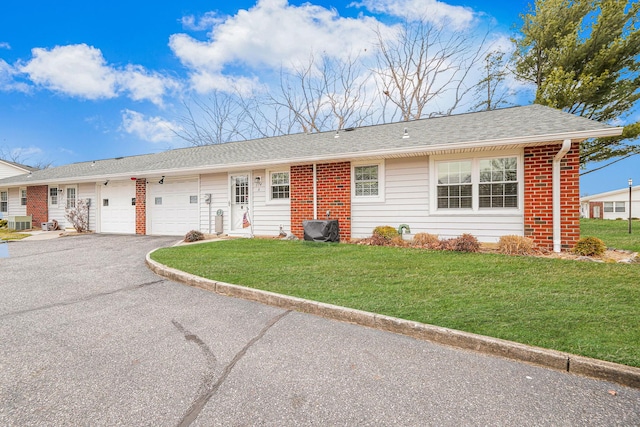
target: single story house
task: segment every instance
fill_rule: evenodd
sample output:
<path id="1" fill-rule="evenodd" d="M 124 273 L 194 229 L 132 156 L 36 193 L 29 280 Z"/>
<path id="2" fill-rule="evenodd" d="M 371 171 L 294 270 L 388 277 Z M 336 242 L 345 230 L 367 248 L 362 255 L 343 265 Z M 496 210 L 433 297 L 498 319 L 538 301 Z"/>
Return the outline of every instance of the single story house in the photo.
<path id="1" fill-rule="evenodd" d="M 621 189 L 583 197 L 580 200 L 582 217 L 586 218 L 605 219 L 629 219 L 629 206 L 631 206 L 631 212 L 632 217 L 640 217 L 640 186 L 631 187 L 631 205 L 629 203 L 629 198 L 630 192 L 628 187 Z"/>
<path id="2" fill-rule="evenodd" d="M 26 188 L 20 189 L 16 189 L 12 189 L 12 194 L 9 193 L 8 189 L 0 190 L 0 219 L 7 219 L 8 211 L 17 212 L 17 215 L 26 215 Z M 36 170 L 35 168 L 6 160 L 0 159 L 0 179 L 32 172 Z M 12 225 L 15 225 L 15 221 L 12 221 Z M 12 204 L 10 205 L 10 200 Z"/>
<path id="3" fill-rule="evenodd" d="M 3 207 L 8 215 L 31 214 L 35 225 L 55 219 L 65 227 L 65 209 L 74 207 L 78 198 L 90 201 L 90 228 L 99 233 L 130 233 L 154 235 L 182 235 L 193 229 L 208 233 L 218 232 L 238 236 L 276 236 L 283 230 L 302 238 L 304 219 L 338 219 L 341 241 L 369 236 L 377 225 L 408 226 L 412 234 L 425 231 L 446 238 L 471 233 L 483 242 L 496 242 L 503 235 L 531 236 L 542 247 L 557 251 L 571 248 L 579 238 L 579 143 L 588 138 L 619 135 L 623 130 L 537 104 L 519 107 L 308 134 L 299 134 L 171 150 L 160 153 L 75 163 L 1 179 L 0 192 L 8 196 L 10 202 Z M 26 206 L 16 199 L 25 190 Z"/>

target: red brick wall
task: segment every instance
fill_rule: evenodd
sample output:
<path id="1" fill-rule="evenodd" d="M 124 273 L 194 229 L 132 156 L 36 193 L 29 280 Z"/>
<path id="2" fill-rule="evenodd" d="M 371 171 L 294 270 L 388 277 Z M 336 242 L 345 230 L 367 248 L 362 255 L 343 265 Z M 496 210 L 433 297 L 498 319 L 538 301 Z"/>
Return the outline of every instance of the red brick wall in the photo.
<path id="1" fill-rule="evenodd" d="M 524 157 L 524 226 L 525 236 L 533 238 L 540 248 L 553 250 L 553 206 L 552 177 L 553 159 L 560 149 L 562 144 L 554 144 L 546 146 L 525 148 Z M 580 237 L 579 219 L 580 215 L 579 188 L 579 143 L 574 143 L 571 149 L 561 161 L 560 194 L 561 230 L 561 240 L 562 250 L 570 250 Z"/>
<path id="2" fill-rule="evenodd" d="M 27 187 L 27 202 L 26 209 L 27 215 L 32 215 L 32 226 L 35 228 L 39 228 L 42 222 L 48 222 L 48 185 L 42 185 L 40 186 L 35 186 Z"/>
<path id="3" fill-rule="evenodd" d="M 337 219 L 339 223 L 341 241 L 348 241 L 351 237 L 351 168 L 350 162 L 316 164 L 317 187 L 318 219 L 327 219 L 326 212 L 330 210 L 330 219 Z M 290 184 L 291 188 L 291 221 L 292 233 L 301 239 L 304 233 L 301 221 L 313 219 L 313 165 L 291 166 Z"/>
<path id="4" fill-rule="evenodd" d="M 136 179 L 136 205 L 135 207 L 136 211 L 136 234 L 141 235 L 146 235 L 146 179 Z"/>

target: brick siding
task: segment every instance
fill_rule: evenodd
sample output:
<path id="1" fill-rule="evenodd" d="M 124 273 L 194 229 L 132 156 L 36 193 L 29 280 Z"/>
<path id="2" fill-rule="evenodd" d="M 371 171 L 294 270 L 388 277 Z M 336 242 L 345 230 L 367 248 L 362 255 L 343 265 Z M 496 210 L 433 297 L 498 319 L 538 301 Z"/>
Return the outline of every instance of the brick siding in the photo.
<path id="1" fill-rule="evenodd" d="M 136 234 L 141 235 L 146 235 L 146 179 L 136 179 L 136 204 L 135 208 L 136 214 L 136 222 L 135 226 Z"/>
<path id="2" fill-rule="evenodd" d="M 27 215 L 32 215 L 32 226 L 35 228 L 39 228 L 42 222 L 48 222 L 48 185 L 42 185 L 40 186 L 33 186 L 27 187 L 27 202 L 26 209 Z"/>
<path id="3" fill-rule="evenodd" d="M 552 178 L 553 159 L 560 149 L 562 144 L 555 144 L 546 146 L 525 148 L 524 155 L 524 235 L 532 238 L 541 249 L 553 250 L 553 201 Z M 571 250 L 580 237 L 579 168 L 579 143 L 573 143 L 572 148 L 561 161 L 560 176 L 561 250 Z"/>
<path id="4" fill-rule="evenodd" d="M 326 212 L 330 211 L 330 218 L 339 220 L 340 237 L 341 241 L 349 241 L 351 237 L 351 162 L 341 162 L 339 163 L 316 164 L 317 188 L 318 219 L 327 219 Z M 291 223 L 292 233 L 301 239 L 304 234 L 302 221 L 313 219 L 313 165 L 291 166 L 290 184 L 291 188 Z"/>
<path id="5" fill-rule="evenodd" d="M 604 203 L 602 202 L 589 202 L 589 218 L 601 219 L 603 218 L 604 210 Z M 599 214 L 600 215 L 596 216 L 594 207 L 595 208 L 596 206 L 600 208 L 599 210 Z"/>

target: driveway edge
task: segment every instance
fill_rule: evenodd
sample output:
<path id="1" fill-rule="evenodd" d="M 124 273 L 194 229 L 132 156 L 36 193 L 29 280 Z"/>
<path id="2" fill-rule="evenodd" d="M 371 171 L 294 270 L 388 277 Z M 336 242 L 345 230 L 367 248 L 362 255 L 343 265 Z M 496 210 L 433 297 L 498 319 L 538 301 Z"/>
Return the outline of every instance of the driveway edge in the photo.
<path id="1" fill-rule="evenodd" d="M 372 313 L 246 287 L 203 278 L 172 268 L 152 260 L 150 256 L 155 250 L 146 254 L 146 265 L 156 274 L 177 282 L 223 295 L 257 302 L 277 307 L 359 325 L 408 336 L 413 338 L 490 355 L 502 357 L 543 367 L 616 383 L 635 388 L 640 388 L 640 368 L 594 359 L 490 337 Z"/>

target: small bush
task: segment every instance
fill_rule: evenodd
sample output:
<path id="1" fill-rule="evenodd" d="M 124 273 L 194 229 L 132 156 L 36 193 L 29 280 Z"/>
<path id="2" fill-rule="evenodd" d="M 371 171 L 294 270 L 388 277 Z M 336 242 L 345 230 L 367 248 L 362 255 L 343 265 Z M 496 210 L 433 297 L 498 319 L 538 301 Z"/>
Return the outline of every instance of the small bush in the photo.
<path id="1" fill-rule="evenodd" d="M 6 228 L 8 223 L 8 221 L 4 219 L 0 219 L 0 228 Z"/>
<path id="2" fill-rule="evenodd" d="M 437 235 L 426 233 L 418 233 L 414 236 L 412 244 L 415 246 L 423 247 L 429 249 L 439 249 L 441 245 L 440 246 L 440 241 Z"/>
<path id="3" fill-rule="evenodd" d="M 582 238 L 578 241 L 572 251 L 576 254 L 584 256 L 599 256 L 603 254 L 607 250 L 605 243 L 600 239 L 596 237 L 589 236 Z"/>
<path id="4" fill-rule="evenodd" d="M 374 228 L 373 232 L 373 236 L 379 236 L 389 241 L 390 241 L 395 237 L 399 235 L 398 231 L 394 228 L 390 226 L 378 226 Z"/>
<path id="5" fill-rule="evenodd" d="M 498 251 L 503 254 L 512 255 L 531 255 L 535 253 L 535 243 L 532 239 L 516 235 L 508 235 L 500 237 L 498 244 Z"/>
<path id="6" fill-rule="evenodd" d="M 390 244 L 391 246 L 402 247 L 408 247 L 409 245 L 410 244 L 401 237 L 403 236 L 397 235 L 391 239 Z"/>
<path id="7" fill-rule="evenodd" d="M 184 241 L 187 242 L 195 242 L 197 241 L 204 240 L 204 235 L 202 232 L 195 230 L 190 230 L 185 236 Z"/>
<path id="8" fill-rule="evenodd" d="M 476 237 L 470 234 L 465 233 L 460 236 L 456 238 L 446 240 L 442 242 L 443 249 L 461 252 L 478 252 L 480 249 L 480 245 Z"/>

